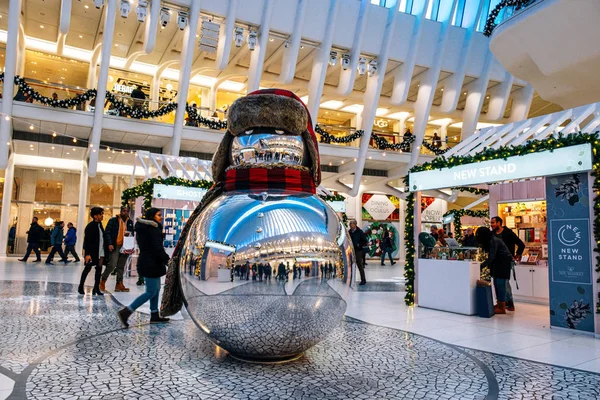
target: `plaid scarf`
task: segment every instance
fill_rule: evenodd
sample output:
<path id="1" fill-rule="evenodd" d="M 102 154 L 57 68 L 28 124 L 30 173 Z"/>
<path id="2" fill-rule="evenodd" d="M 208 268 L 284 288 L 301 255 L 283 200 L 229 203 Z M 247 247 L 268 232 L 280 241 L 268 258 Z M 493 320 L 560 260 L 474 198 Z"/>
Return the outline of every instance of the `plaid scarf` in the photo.
<path id="1" fill-rule="evenodd" d="M 303 192 L 315 194 L 316 190 L 310 171 L 288 168 L 265 168 L 255 167 L 257 168 L 237 169 L 230 169 L 226 171 L 225 186 L 224 191 L 251 191 L 255 192 L 275 190 L 287 192 Z"/>

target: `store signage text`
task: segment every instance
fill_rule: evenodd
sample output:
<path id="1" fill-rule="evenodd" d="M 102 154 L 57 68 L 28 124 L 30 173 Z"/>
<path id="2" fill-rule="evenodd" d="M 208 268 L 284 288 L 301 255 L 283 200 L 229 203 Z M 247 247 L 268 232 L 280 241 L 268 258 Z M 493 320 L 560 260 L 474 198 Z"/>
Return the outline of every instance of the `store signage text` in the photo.
<path id="1" fill-rule="evenodd" d="M 192 201 L 200 202 L 208 190 L 205 189 L 176 186 L 157 184 L 155 184 L 153 190 L 153 197 L 159 199 L 179 200 Z"/>
<path id="2" fill-rule="evenodd" d="M 115 83 L 113 87 L 113 91 L 122 93 L 131 94 L 135 88 L 134 86 L 129 86 L 116 83 Z"/>
<path id="3" fill-rule="evenodd" d="M 554 282 L 577 283 L 586 283 L 591 284 L 591 273 L 590 268 L 591 262 L 589 238 L 589 226 L 590 220 L 586 218 L 584 219 L 556 219 L 550 221 L 550 234 L 551 256 L 553 260 L 552 269 L 552 278 Z"/>
<path id="4" fill-rule="evenodd" d="M 390 200 L 386 195 L 373 195 L 363 206 L 368 212 L 375 220 L 386 220 L 396 209 L 396 207 Z"/>
<path id="5" fill-rule="evenodd" d="M 578 145 L 561 148 L 555 150 L 510 157 L 506 159 L 492 160 L 460 166 L 438 170 L 429 170 L 409 174 L 409 190 L 413 191 L 439 189 L 451 187 L 536 177 L 544 177 L 592 170 L 592 160 L 591 143 Z"/>

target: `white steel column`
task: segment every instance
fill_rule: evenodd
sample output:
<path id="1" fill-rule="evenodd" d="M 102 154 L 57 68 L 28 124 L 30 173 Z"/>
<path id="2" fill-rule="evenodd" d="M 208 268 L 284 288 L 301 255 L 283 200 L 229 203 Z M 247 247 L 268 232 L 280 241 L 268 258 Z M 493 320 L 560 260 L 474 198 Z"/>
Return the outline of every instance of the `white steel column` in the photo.
<path id="1" fill-rule="evenodd" d="M 26 39 L 24 27 L 22 23 L 19 26 L 19 34 L 17 44 L 17 48 L 16 69 L 15 74 L 24 77 L 25 61 L 26 43 Z"/>
<path id="2" fill-rule="evenodd" d="M 0 119 L 0 169 L 7 168 L 9 160 L 9 146 L 6 144 L 11 140 L 12 128 L 12 122 L 4 117 L 12 115 L 14 88 L 14 81 L 17 53 L 17 42 L 21 9 L 21 0 L 10 0 L 9 5 L 8 20 L 7 39 L 5 57 L 4 79 L 3 88 L 3 98 L 1 110 L 3 115 Z M 5 246 L 0 252 L 6 252 Z"/>
<path id="3" fill-rule="evenodd" d="M 250 65 L 248 70 L 247 93 L 248 93 L 258 90 L 260 86 L 260 82 L 263 70 L 263 66 L 267 48 L 273 7 L 273 0 L 265 0 L 260 27 L 258 31 L 258 42 L 254 51 L 251 52 Z"/>
<path id="4" fill-rule="evenodd" d="M 72 4 L 71 0 L 61 0 L 60 22 L 58 39 L 57 44 L 57 53 L 62 56 L 67 34 L 69 33 L 71 13 Z"/>
<path id="5" fill-rule="evenodd" d="M 522 120 L 527 118 L 529 113 L 534 93 L 534 88 L 529 84 L 528 84 L 514 94 L 513 98 L 513 102 L 511 108 L 511 113 L 509 118 L 510 122 Z"/>
<path id="6" fill-rule="evenodd" d="M 423 141 L 433 101 L 435 96 L 435 92 L 440 74 L 443 55 L 445 52 L 449 29 L 454 11 L 457 5 L 457 0 L 454 0 L 452 6 L 444 9 L 444 14 L 442 17 L 442 24 L 436 45 L 435 50 L 436 51 L 432 65 L 424 74 L 423 78 L 421 79 L 416 102 L 414 108 L 414 126 L 413 133 L 416 140 L 412 146 L 410 168 L 416 164 L 420 154 L 420 148 Z"/>
<path id="7" fill-rule="evenodd" d="M 468 22 L 466 27 L 466 31 L 459 59 L 459 64 L 454 74 L 445 80 L 444 91 L 442 98 L 442 102 L 440 106 L 440 112 L 449 113 L 456 109 L 461 93 L 470 52 L 472 47 L 473 39 L 481 13 L 483 12 L 483 7 L 486 1 L 480 1 L 478 11 Z M 490 49 L 486 49 L 486 52 L 491 53 Z"/>
<path id="8" fill-rule="evenodd" d="M 238 2 L 238 0 L 229 0 L 229 3 L 227 13 L 225 20 L 225 24 L 222 24 L 220 30 L 220 37 L 217 49 L 217 56 L 215 62 L 217 70 L 222 70 L 226 68 L 229 62 L 235 26 L 235 18 Z"/>
<path id="9" fill-rule="evenodd" d="M 514 77 L 508 72 L 506 72 L 503 82 L 495 87 L 490 93 L 490 98 L 486 118 L 491 121 L 496 121 L 502 118 L 506 109 L 511 92 Z"/>
<path id="10" fill-rule="evenodd" d="M 422 2 L 422 8 L 417 10 L 415 14 L 416 19 L 413 28 L 411 40 L 411 44 L 409 47 L 408 53 L 402 65 L 396 69 L 392 95 L 389 102 L 393 105 L 400 105 L 405 103 L 407 99 L 416 61 L 417 51 L 419 49 L 419 45 L 423 24 L 428 6 L 431 0 L 426 0 Z"/>
<path id="11" fill-rule="evenodd" d="M 5 172 L 3 192 L 3 202 L 0 217 L 0 257 L 3 257 L 7 256 L 7 250 L 10 220 L 11 206 L 13 188 L 14 178 L 14 156 L 11 155 L 5 168 Z"/>
<path id="12" fill-rule="evenodd" d="M 90 141 L 90 145 L 94 145 L 93 149 L 98 150 L 101 138 L 102 128 L 104 113 L 104 107 L 110 60 L 114 31 L 117 6 L 117 0 L 108 0 L 105 17 L 105 23 L 103 37 L 103 42 L 101 52 L 101 60 L 100 69 L 97 86 L 96 85 L 97 93 L 95 103 L 94 117 L 92 131 Z M 88 164 L 90 177 L 95 177 L 97 168 L 98 158 L 99 152 L 88 148 Z"/>
<path id="13" fill-rule="evenodd" d="M 368 18 L 368 12 L 370 4 L 370 0 L 361 0 L 361 3 L 357 20 L 355 25 L 356 29 L 354 35 L 353 46 L 351 51 L 349 68 L 346 70 L 341 69 L 340 74 L 340 78 L 337 90 L 338 95 L 348 96 L 352 92 L 356 77 L 358 61 L 361 55 L 361 48 L 362 40 L 365 34 L 366 26 Z"/>
<path id="14" fill-rule="evenodd" d="M 87 219 L 87 208 L 86 208 L 88 189 L 89 174 L 87 165 L 84 162 L 83 164 L 80 176 L 80 184 L 79 189 L 78 208 L 77 225 L 76 227 L 78 232 L 76 246 L 76 250 L 80 257 L 82 256 L 83 239 L 84 235 L 85 222 Z"/>
<path id="15" fill-rule="evenodd" d="M 364 97 L 364 107 L 362 113 L 362 125 L 364 132 L 360 142 L 360 147 L 351 195 L 355 196 L 358 192 L 369 147 L 369 144 L 376 115 L 376 111 L 379 101 L 388 61 L 390 49 L 394 33 L 397 17 L 399 14 L 397 3 L 388 9 L 386 25 L 383 35 L 381 48 L 378 58 L 378 64 L 377 71 L 371 76 L 367 77 L 367 85 Z"/>
<path id="16" fill-rule="evenodd" d="M 176 61 L 168 61 L 156 67 L 157 68 L 154 74 L 151 88 L 150 101 L 150 108 L 153 110 L 158 110 L 159 106 L 160 82 L 161 77 L 164 71 L 165 70 L 172 65 L 176 64 Z"/>
<path id="17" fill-rule="evenodd" d="M 102 41 L 96 45 L 96 46 L 92 52 L 92 54 L 88 70 L 87 85 L 86 87 L 89 88 L 95 87 L 97 82 L 97 66 L 100 55 L 102 48 Z"/>
<path id="18" fill-rule="evenodd" d="M 161 1 L 155 0 L 151 2 L 150 9 L 150 13 L 146 22 L 145 28 L 144 39 L 144 52 L 149 55 L 153 50 L 155 46 L 158 28 L 160 11 L 161 5 Z"/>
<path id="19" fill-rule="evenodd" d="M 488 50 L 483 67 L 480 77 L 474 82 L 467 95 L 462 117 L 463 117 L 463 123 L 461 133 L 461 141 L 474 133 L 478 122 L 485 97 L 494 56 Z"/>
<path id="20" fill-rule="evenodd" d="M 200 17 L 200 0 L 196 0 L 191 3 L 191 7 L 189 11 L 189 22 L 184 33 L 183 42 L 183 49 L 181 55 L 178 88 L 177 103 L 178 101 L 174 124 L 173 136 L 166 149 L 166 153 L 176 156 L 179 154 L 186 110 L 187 98 L 191 76 L 191 72 L 196 42 L 196 34 Z"/>
<path id="21" fill-rule="evenodd" d="M 296 10 L 293 31 L 289 39 L 290 45 L 286 48 L 284 46 L 280 77 L 280 83 L 289 84 L 294 78 L 302 34 L 302 29 L 305 16 L 305 11 L 308 0 L 299 0 Z"/>
<path id="22" fill-rule="evenodd" d="M 332 45 L 333 37 L 335 26 L 338 4 L 338 0 L 330 0 L 329 10 L 323 40 L 316 51 L 313 63 L 311 75 L 308 85 L 308 108 L 312 118 L 313 128 L 316 124 L 316 119 L 323 91 L 325 80 L 327 73 L 329 58 Z"/>

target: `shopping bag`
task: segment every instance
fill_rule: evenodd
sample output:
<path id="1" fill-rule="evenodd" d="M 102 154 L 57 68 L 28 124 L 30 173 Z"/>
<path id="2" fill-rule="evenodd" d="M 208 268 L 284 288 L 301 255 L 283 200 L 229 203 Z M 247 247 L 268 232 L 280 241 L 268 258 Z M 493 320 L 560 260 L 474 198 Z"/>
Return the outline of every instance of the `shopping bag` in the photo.
<path id="1" fill-rule="evenodd" d="M 123 239 L 123 243 L 120 252 L 124 254 L 133 254 L 135 250 L 135 238 L 132 236 L 125 236 Z"/>

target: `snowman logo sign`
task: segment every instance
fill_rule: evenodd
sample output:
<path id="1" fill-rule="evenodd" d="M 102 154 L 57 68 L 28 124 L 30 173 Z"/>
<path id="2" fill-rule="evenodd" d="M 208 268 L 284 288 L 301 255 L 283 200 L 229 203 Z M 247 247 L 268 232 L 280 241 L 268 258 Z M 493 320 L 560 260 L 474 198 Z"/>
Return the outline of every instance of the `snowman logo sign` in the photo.
<path id="1" fill-rule="evenodd" d="M 579 228 L 575 226 L 569 224 L 565 224 L 560 227 L 557 234 L 559 240 L 564 246 L 571 247 L 575 246 L 579 244 L 581 240 L 581 232 Z"/>

